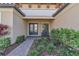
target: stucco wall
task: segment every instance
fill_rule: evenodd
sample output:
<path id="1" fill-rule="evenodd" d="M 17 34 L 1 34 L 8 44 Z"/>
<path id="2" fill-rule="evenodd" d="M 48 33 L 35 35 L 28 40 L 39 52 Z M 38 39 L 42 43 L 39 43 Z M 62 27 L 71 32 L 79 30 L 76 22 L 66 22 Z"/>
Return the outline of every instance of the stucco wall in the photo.
<path id="1" fill-rule="evenodd" d="M 12 37 L 11 38 L 11 44 L 15 43 L 17 36 L 24 35 L 26 35 L 26 26 L 22 18 L 22 15 L 17 11 L 13 8 L 0 8 L 1 16 L 1 23 L 9 26 L 9 30 L 10 34 L 6 36 Z"/>
<path id="2" fill-rule="evenodd" d="M 52 21 L 52 25 L 51 25 L 53 30 L 53 28 L 71 28 L 77 30 L 79 30 L 79 4 L 71 4 L 68 6 L 61 12 L 56 16 L 54 21 Z"/>
<path id="3" fill-rule="evenodd" d="M 14 8 L 13 10 L 13 40 L 14 38 L 13 42 L 17 41 L 16 40 L 17 36 L 25 35 L 26 37 L 26 25 L 23 19 L 21 18 L 23 17 L 20 13 L 19 15 L 19 11 L 18 13 Z"/>
<path id="4" fill-rule="evenodd" d="M 49 20 L 44 19 L 46 20 L 42 19 L 44 20 L 40 19 L 28 19 L 30 20 L 25 19 L 27 28 L 26 31 L 27 29 L 27 34 L 29 37 L 29 23 L 37 23 L 38 25 L 38 36 L 40 36 L 42 32 L 43 28 L 42 25 L 45 24 L 49 24 L 49 31 L 50 33 L 50 28 L 51 30 L 50 25 L 50 24 L 52 20 L 49 19 Z"/>
<path id="5" fill-rule="evenodd" d="M 13 40 L 13 8 L 0 8 L 1 16 L 1 23 L 9 26 L 9 32 L 10 34 L 6 35 L 11 38 L 11 43 Z"/>

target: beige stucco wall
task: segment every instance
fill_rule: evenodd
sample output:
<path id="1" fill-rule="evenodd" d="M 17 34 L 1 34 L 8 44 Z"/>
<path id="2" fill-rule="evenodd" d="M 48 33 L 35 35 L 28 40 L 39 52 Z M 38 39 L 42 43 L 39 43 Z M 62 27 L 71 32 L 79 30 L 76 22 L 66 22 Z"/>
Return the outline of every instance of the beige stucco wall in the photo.
<path id="1" fill-rule="evenodd" d="M 11 37 L 11 43 L 13 40 L 13 11 L 12 13 L 13 9 L 14 8 L 0 8 L 1 16 L 1 23 L 9 26 L 9 33 L 11 33 L 6 36 Z"/>
<path id="2" fill-rule="evenodd" d="M 27 34 L 29 37 L 29 23 L 37 23 L 38 25 L 38 35 L 36 36 L 40 36 L 42 32 L 43 28 L 42 25 L 45 24 L 49 24 L 49 33 L 50 31 L 51 27 L 50 29 L 50 24 L 52 20 L 48 19 L 50 20 L 42 19 L 44 20 L 40 19 L 28 19 L 30 20 L 25 19 L 27 28 L 26 31 L 27 29 Z"/>
<path id="3" fill-rule="evenodd" d="M 15 43 L 17 36 L 24 35 L 26 35 L 26 27 L 24 22 L 22 18 L 22 15 L 17 11 L 13 8 L 0 8 L 1 16 L 1 23 L 9 26 L 9 30 L 10 34 L 6 36 L 12 37 L 11 38 L 11 44 Z"/>
<path id="4" fill-rule="evenodd" d="M 25 35 L 26 37 L 26 25 L 23 19 L 22 18 L 23 16 L 18 12 L 14 9 L 13 10 L 13 42 L 15 42 L 17 37 L 18 36 Z"/>
<path id="5" fill-rule="evenodd" d="M 79 30 L 79 4 L 71 4 L 68 6 L 61 12 L 56 16 L 54 21 L 52 21 L 52 25 L 51 25 L 53 30 L 53 28 L 71 28 L 77 30 Z"/>

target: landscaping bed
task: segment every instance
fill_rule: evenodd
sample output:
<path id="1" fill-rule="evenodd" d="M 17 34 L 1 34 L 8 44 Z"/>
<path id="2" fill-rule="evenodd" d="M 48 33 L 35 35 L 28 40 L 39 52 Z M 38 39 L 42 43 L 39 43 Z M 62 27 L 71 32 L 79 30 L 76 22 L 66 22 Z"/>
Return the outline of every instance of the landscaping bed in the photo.
<path id="1" fill-rule="evenodd" d="M 32 46 L 28 54 L 28 56 L 75 56 L 73 55 L 78 56 L 79 56 L 79 51 L 77 51 L 73 49 L 70 47 L 61 45 L 57 45 L 53 44 L 52 40 L 48 41 L 47 42 L 46 46 L 45 43 L 42 42 L 42 40 L 46 40 L 46 38 L 42 38 L 42 39 L 35 40 L 35 41 Z M 41 40 L 41 43 L 36 42 L 38 41 Z M 37 43 L 38 43 L 38 44 L 37 45 Z M 45 45 L 45 46 L 44 47 L 44 45 Z"/>
<path id="2" fill-rule="evenodd" d="M 13 44 L 5 49 L 4 53 L 3 54 L 3 55 L 7 55 L 9 53 L 17 47 L 20 45 L 16 43 Z"/>
<path id="3" fill-rule="evenodd" d="M 19 45 L 24 41 L 25 41 L 25 35 L 23 35 L 17 36 L 16 41 L 14 44 L 11 44 L 11 37 L 7 37 L 10 35 L 10 31 L 8 30 L 10 30 L 9 26 L 4 24 L 0 24 L 0 57 L 2 55 L 6 55 Z"/>
<path id="4" fill-rule="evenodd" d="M 50 34 L 50 38 L 43 38 L 43 37 L 39 39 L 35 40 L 31 48 L 30 49 L 29 54 L 28 52 L 28 56 L 79 56 L 79 31 L 76 31 L 72 29 L 65 29 L 62 28 L 58 29 L 53 29 Z"/>
<path id="5" fill-rule="evenodd" d="M 11 44 L 10 39 L 11 38 L 0 38 L 0 56 L 3 56 L 8 54 L 9 53 L 18 46 L 23 42 L 25 41 L 25 36 L 23 34 L 22 36 L 18 36 L 15 43 L 13 44 Z"/>

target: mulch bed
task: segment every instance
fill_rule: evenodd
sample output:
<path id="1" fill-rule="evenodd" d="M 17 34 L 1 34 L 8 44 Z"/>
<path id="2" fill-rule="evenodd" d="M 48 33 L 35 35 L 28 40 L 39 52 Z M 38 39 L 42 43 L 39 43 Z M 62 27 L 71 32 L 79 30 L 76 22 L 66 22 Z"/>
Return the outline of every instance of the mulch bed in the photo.
<path id="1" fill-rule="evenodd" d="M 3 54 L 6 55 L 16 48 L 16 47 L 20 45 L 16 43 L 15 43 L 13 44 L 7 48 L 5 50 Z"/>
<path id="2" fill-rule="evenodd" d="M 6 56 L 8 54 L 13 50 L 21 44 L 19 44 L 15 43 L 11 45 L 7 48 L 6 48 L 2 54 L 2 56 Z M 24 42 L 23 40 L 22 44 Z"/>
<path id="3" fill-rule="evenodd" d="M 6 56 L 8 54 L 18 46 L 21 44 L 19 44 L 15 43 L 11 45 L 5 49 L 4 49 L 0 55 L 1 56 Z"/>

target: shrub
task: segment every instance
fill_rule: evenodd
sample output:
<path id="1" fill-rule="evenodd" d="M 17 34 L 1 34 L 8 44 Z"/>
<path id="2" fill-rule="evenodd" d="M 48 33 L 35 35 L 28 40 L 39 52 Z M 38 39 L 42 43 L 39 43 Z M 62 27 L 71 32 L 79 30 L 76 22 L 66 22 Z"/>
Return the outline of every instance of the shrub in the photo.
<path id="1" fill-rule="evenodd" d="M 18 36 L 16 40 L 16 43 L 19 44 L 23 42 L 24 40 L 25 42 L 25 36 L 23 34 L 22 36 Z"/>
<path id="2" fill-rule="evenodd" d="M 11 45 L 11 43 L 10 38 L 7 38 L 3 39 L 5 38 L 0 38 L 0 48 L 2 49 L 6 48 Z"/>
<path id="3" fill-rule="evenodd" d="M 79 52 L 76 51 L 72 48 L 79 48 L 79 31 L 76 31 L 72 29 L 62 28 L 56 28 L 58 29 L 53 29 L 51 32 L 51 34 L 52 40 L 54 44 L 59 44 L 59 43 L 63 45 L 61 46 L 66 46 L 60 49 L 58 50 L 60 50 L 59 54 L 62 55 L 67 56 L 65 55 L 70 56 L 77 55 L 75 56 L 79 55 Z M 69 48 L 70 46 L 71 48 L 72 49 Z"/>
<path id="4" fill-rule="evenodd" d="M 48 39 L 46 38 L 42 38 L 35 40 L 35 46 L 37 47 L 39 45 L 43 45 L 47 46 L 48 42 Z"/>
<path id="5" fill-rule="evenodd" d="M 47 50 L 50 55 L 53 50 L 54 49 L 56 48 L 54 44 L 53 43 L 49 43 L 47 46 L 46 50 Z"/>
<path id="6" fill-rule="evenodd" d="M 39 54 L 40 53 L 36 50 L 32 50 L 31 52 L 31 56 L 38 56 Z"/>
<path id="7" fill-rule="evenodd" d="M 60 35 L 62 34 L 59 33 L 59 29 L 52 29 L 51 34 L 52 41 L 55 45 L 59 45 L 61 41 L 59 40 L 61 36 Z"/>
<path id="8" fill-rule="evenodd" d="M 38 45 L 36 49 L 40 52 L 42 52 L 46 49 L 44 45 Z"/>
<path id="9" fill-rule="evenodd" d="M 72 29 L 61 28 L 59 29 L 54 29 L 51 31 L 51 35 L 52 39 L 53 40 L 55 44 L 62 43 L 62 46 L 64 44 L 70 46 L 74 48 L 78 48 L 79 46 L 79 31 L 76 31 Z"/>
<path id="10" fill-rule="evenodd" d="M 60 55 L 63 56 L 79 56 L 79 52 L 74 50 L 71 48 L 61 48 L 59 51 Z"/>
<path id="11" fill-rule="evenodd" d="M 31 50 L 29 54 L 27 55 L 33 55 L 31 56 L 35 55 L 35 56 L 39 55 L 43 52 L 46 51 L 46 48 L 48 44 L 48 39 L 46 37 L 42 37 L 42 38 L 35 40 L 33 45 L 31 49 L 34 49 L 32 50 Z"/>

